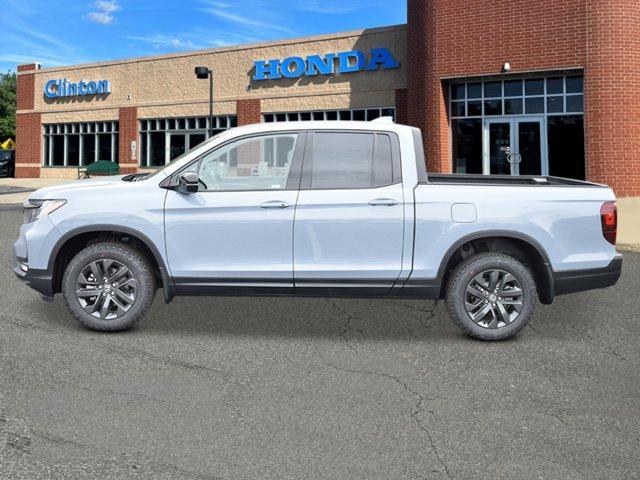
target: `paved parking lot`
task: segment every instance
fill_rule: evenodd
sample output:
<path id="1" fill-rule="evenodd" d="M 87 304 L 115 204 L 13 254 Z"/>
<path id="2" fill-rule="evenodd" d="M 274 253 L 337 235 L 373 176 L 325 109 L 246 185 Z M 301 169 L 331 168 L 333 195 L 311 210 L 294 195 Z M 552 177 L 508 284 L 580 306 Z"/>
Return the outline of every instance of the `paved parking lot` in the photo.
<path id="1" fill-rule="evenodd" d="M 448 318 L 443 305 L 428 301 L 293 299 L 178 298 L 165 306 L 160 297 L 136 330 L 122 334 L 99 334 L 79 328 L 70 318 L 60 297 L 49 305 L 11 276 L 10 249 L 21 220 L 20 210 L 0 206 L 0 478 L 114 478 L 301 479 L 528 478 L 533 479 L 636 478 L 640 477 L 640 292 L 640 254 L 626 253 L 622 281 L 613 289 L 558 298 L 554 306 L 538 306 L 533 322 L 513 341 L 486 344 L 463 337 Z"/>

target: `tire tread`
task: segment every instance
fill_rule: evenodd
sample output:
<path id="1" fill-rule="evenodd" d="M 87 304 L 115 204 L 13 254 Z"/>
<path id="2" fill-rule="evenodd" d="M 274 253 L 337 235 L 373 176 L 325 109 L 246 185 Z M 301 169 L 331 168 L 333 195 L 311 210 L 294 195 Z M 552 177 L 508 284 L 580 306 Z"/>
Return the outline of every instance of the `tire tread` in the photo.
<path id="1" fill-rule="evenodd" d="M 504 332 L 500 332 L 501 329 L 489 330 L 477 332 L 470 329 L 464 321 L 460 318 L 455 309 L 455 303 L 459 300 L 455 298 L 456 290 L 456 285 L 461 281 L 461 277 L 465 275 L 469 269 L 473 269 L 475 265 L 482 265 L 481 270 L 492 268 L 489 264 L 492 262 L 504 262 L 519 270 L 521 274 L 525 276 L 524 281 L 534 288 L 530 300 L 535 305 L 535 292 L 536 288 L 534 279 L 529 269 L 519 261 L 507 254 L 496 252 L 484 252 L 473 255 L 464 260 L 457 266 L 449 277 L 446 287 L 446 302 L 448 311 L 454 322 L 466 335 L 483 340 L 504 340 L 515 335 L 525 327 L 529 319 L 533 313 L 533 304 L 530 308 L 529 317 L 522 320 L 510 330 Z"/>
<path id="2" fill-rule="evenodd" d="M 151 288 L 150 294 L 143 296 L 145 297 L 138 313 L 123 325 L 110 325 L 107 323 L 91 323 L 76 311 L 69 302 L 76 299 L 73 295 L 67 295 L 66 291 L 63 291 L 65 303 L 68 309 L 79 323 L 86 328 L 101 331 L 118 331 L 127 330 L 135 327 L 140 319 L 147 313 L 153 301 L 155 292 L 155 280 L 149 263 L 143 255 L 135 249 L 123 243 L 112 241 L 102 241 L 88 246 L 76 254 L 65 269 L 62 280 L 63 290 L 66 290 L 69 272 L 75 268 L 88 257 L 96 254 L 103 255 L 113 252 L 126 256 L 129 261 L 138 264 L 145 277 L 139 281 L 144 283 Z"/>

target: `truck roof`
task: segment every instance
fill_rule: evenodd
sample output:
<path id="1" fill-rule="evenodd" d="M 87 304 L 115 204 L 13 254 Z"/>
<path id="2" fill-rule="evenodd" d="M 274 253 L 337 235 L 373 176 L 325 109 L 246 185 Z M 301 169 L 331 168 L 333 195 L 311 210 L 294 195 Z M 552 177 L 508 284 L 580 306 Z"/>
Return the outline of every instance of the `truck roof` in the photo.
<path id="1" fill-rule="evenodd" d="M 254 124 L 238 127 L 231 131 L 234 136 L 245 134 L 279 131 L 296 130 L 351 130 L 384 131 L 399 131 L 410 127 L 394 123 L 389 117 L 384 117 L 371 121 L 298 121 L 274 122 Z"/>

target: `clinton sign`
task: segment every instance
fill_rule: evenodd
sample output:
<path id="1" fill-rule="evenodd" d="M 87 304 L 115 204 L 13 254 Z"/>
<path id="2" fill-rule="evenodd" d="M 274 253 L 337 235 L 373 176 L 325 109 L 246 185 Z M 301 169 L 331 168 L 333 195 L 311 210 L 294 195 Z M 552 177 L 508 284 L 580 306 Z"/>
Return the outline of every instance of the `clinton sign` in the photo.
<path id="1" fill-rule="evenodd" d="M 107 80 L 99 80 L 91 81 L 81 80 L 77 82 L 71 82 L 66 79 L 48 80 L 44 87 L 44 95 L 48 98 L 54 98 L 97 95 L 103 95 L 111 93 L 111 83 Z"/>
<path id="2" fill-rule="evenodd" d="M 322 55 L 312 55 L 305 58 L 294 56 L 283 59 L 259 60 L 254 62 L 255 70 L 253 81 L 273 80 L 283 78 L 299 78 L 305 76 L 328 75 L 359 72 L 367 72 L 399 68 L 400 64 L 386 47 L 372 48 L 369 55 L 359 50 L 355 50 L 337 53 L 330 53 Z"/>

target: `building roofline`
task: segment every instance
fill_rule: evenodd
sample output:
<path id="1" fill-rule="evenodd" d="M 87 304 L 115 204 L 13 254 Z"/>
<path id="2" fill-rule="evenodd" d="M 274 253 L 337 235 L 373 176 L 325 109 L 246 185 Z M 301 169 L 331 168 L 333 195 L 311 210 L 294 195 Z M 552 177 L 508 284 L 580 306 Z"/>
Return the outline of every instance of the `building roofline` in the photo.
<path id="1" fill-rule="evenodd" d="M 27 71 L 18 71 L 17 75 L 26 74 L 35 74 L 84 69 L 153 61 L 204 55 L 253 49 L 287 45 L 307 43 L 338 39 L 367 34 L 373 34 L 394 31 L 406 30 L 407 24 L 400 24 L 396 25 L 361 29 L 357 30 L 279 40 L 241 44 L 229 46 L 183 52 L 175 52 L 166 54 L 104 61 L 65 66 L 60 66 L 50 67 Z"/>

